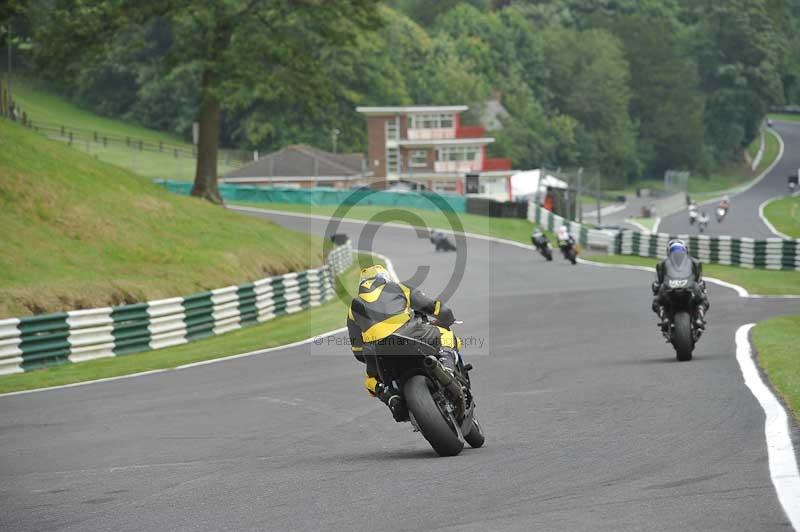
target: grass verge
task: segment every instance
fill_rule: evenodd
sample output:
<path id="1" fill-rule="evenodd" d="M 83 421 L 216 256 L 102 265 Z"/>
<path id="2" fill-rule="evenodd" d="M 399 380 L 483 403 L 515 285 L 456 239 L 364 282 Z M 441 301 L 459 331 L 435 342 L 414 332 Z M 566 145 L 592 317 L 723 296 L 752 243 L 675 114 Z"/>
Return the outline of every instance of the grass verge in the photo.
<path id="1" fill-rule="evenodd" d="M 758 355 L 758 361 L 774 387 L 797 418 L 800 419 L 800 359 L 797 355 L 797 346 L 800 342 L 800 316 L 789 316 L 772 318 L 758 323 L 752 333 L 752 339 Z"/>
<path id="2" fill-rule="evenodd" d="M 772 113 L 767 115 L 774 120 L 788 121 L 793 122 L 800 122 L 800 114 L 778 113 Z"/>
<path id="3" fill-rule="evenodd" d="M 343 301 L 349 301 L 352 296 L 352 289 L 357 283 L 359 267 L 373 263 L 373 256 L 360 254 L 357 263 L 343 274 L 334 299 L 318 307 L 294 314 L 284 316 L 259 324 L 221 335 L 200 340 L 179 346 L 139 353 L 135 353 L 73 364 L 65 364 L 39 369 L 24 373 L 0 377 L 0 393 L 54 386 L 136 373 L 158 369 L 173 368 L 185 364 L 218 358 L 287 344 L 345 326 L 346 307 Z"/>
<path id="4" fill-rule="evenodd" d="M 800 271 L 779 271 L 756 269 L 750 269 L 738 267 L 713 264 L 703 264 L 704 275 L 742 286 L 752 294 L 771 295 L 800 295 Z M 594 255 L 584 257 L 585 259 L 606 264 L 624 264 L 650 267 L 654 268 L 659 259 L 635 256 L 619 255 Z"/>
<path id="5" fill-rule="evenodd" d="M 764 207 L 764 215 L 777 230 L 793 238 L 800 238 L 800 196 L 789 196 L 770 202 Z"/>
<path id="6" fill-rule="evenodd" d="M 179 146 L 191 152 L 193 146 L 177 136 L 135 125 L 119 120 L 100 116 L 83 109 L 52 94 L 38 89 L 29 83 L 15 83 L 13 88 L 15 101 L 31 120 L 71 128 L 87 130 L 85 138 L 73 143 L 72 147 L 90 155 L 97 160 L 127 169 L 137 174 L 152 178 L 165 178 L 181 180 L 193 180 L 195 173 L 196 159 L 179 154 L 177 158 L 168 148 L 163 153 L 148 151 L 140 151 L 133 146 L 129 147 L 124 144 L 108 144 L 104 146 L 102 142 L 94 142 L 90 132 L 97 132 L 100 139 L 104 135 L 127 137 L 133 139 Z M 219 172 L 223 173 L 241 165 L 238 161 L 229 160 L 226 152 L 221 150 L 219 160 Z M 49 132 L 53 139 L 66 143 L 68 137 Z"/>
<path id="7" fill-rule="evenodd" d="M 446 215 L 440 212 L 421 209 L 401 208 L 405 215 L 401 220 L 392 212 L 397 210 L 389 207 L 379 206 L 362 206 L 356 205 L 349 209 L 344 216 L 349 218 L 379 222 L 405 222 L 415 226 L 442 229 L 448 231 L 454 229 Z M 463 228 L 463 232 L 480 234 L 530 244 L 530 239 L 534 224 L 528 220 L 508 218 L 495 218 L 463 213 L 457 213 L 457 218 Z M 273 203 L 240 203 L 251 207 L 325 216 L 332 216 L 338 207 L 334 205 L 308 205 Z"/>
<path id="8" fill-rule="evenodd" d="M 629 219 L 632 222 L 640 225 L 646 228 L 646 230 L 651 232 L 655 224 L 656 218 L 651 218 L 633 217 Z"/>
<path id="9" fill-rule="evenodd" d="M 148 179 L 95 160 L 8 121 L 0 120 L 0 299 L 0 319 L 48 312 L 115 305 L 182 295 L 318 266 L 322 263 L 322 241 L 307 234 L 291 231 L 261 219 L 245 216 L 194 198 L 174 195 L 158 187 Z"/>

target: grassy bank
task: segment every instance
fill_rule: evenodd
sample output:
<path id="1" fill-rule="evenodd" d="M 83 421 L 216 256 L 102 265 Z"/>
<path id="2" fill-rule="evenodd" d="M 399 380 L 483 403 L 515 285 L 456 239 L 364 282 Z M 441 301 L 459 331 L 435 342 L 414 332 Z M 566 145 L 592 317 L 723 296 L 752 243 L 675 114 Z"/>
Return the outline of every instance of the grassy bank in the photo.
<path id="1" fill-rule="evenodd" d="M 465 232 L 485 235 L 530 244 L 530 238 L 534 224 L 526 220 L 507 218 L 493 218 L 463 213 L 457 213 L 457 219 Z M 402 208 L 397 208 L 406 214 L 402 219 L 412 225 L 433 228 L 439 228 L 448 231 L 454 229 L 446 215 L 440 212 L 421 209 Z M 391 212 L 392 208 L 377 206 L 353 206 L 343 215 L 348 218 L 381 222 L 402 222 Z M 334 205 L 322 205 L 318 206 L 275 203 L 258 203 L 242 204 L 258 208 L 326 216 L 332 216 L 338 208 Z"/>
<path id="2" fill-rule="evenodd" d="M 321 265 L 321 242 L 304 233 L 292 232 L 269 222 L 237 214 L 197 199 L 170 194 L 152 184 L 150 180 L 98 161 L 8 121 L 0 120 L 0 243 L 0 318 L 21 316 L 45 312 L 114 305 L 180 295 Z"/>
<path id="3" fill-rule="evenodd" d="M 224 357 L 287 344 L 344 326 L 346 313 L 345 301 L 349 302 L 358 278 L 359 264 L 355 265 L 340 277 L 341 283 L 337 292 L 337 297 L 321 306 L 221 335 L 170 348 L 102 359 L 74 364 L 65 364 L 24 373 L 0 377 L 0 393 L 67 384 L 136 373 L 157 369 L 172 368 L 185 364 Z M 373 260 L 370 255 L 360 255 L 358 262 L 363 265 L 371 264 Z"/>
<path id="4" fill-rule="evenodd" d="M 87 154 L 97 159 L 129 170 L 137 174 L 153 178 L 164 178 L 189 180 L 194 178 L 196 159 L 179 153 L 178 158 L 169 148 L 162 153 L 148 151 L 140 151 L 133 146 L 111 143 L 104 146 L 102 142 L 93 142 L 92 132 L 97 132 L 100 139 L 104 135 L 123 137 L 129 137 L 133 139 L 178 146 L 190 152 L 194 146 L 178 137 L 170 134 L 149 129 L 115 119 L 100 116 L 79 107 L 57 96 L 24 83 L 19 83 L 14 85 L 14 97 L 16 102 L 32 121 L 85 130 L 85 137 L 73 143 L 72 148 Z M 226 151 L 220 153 L 219 171 L 223 172 L 234 168 L 240 164 L 227 159 Z M 51 138 L 66 143 L 68 136 L 48 131 Z"/>
<path id="5" fill-rule="evenodd" d="M 751 269 L 713 264 L 703 264 L 704 275 L 742 286 L 752 294 L 773 295 L 791 294 L 796 295 L 800 294 L 800 271 L 778 271 L 755 269 Z M 607 264 L 627 264 L 654 268 L 659 259 L 634 256 L 620 255 L 596 255 L 583 257 L 586 259 Z"/>
<path id="6" fill-rule="evenodd" d="M 759 363 L 769 378 L 770 382 L 793 412 L 796 417 L 800 419 L 800 359 L 797 355 L 797 346 L 800 342 L 800 316 L 774 318 L 758 323 L 752 332 L 752 338 L 757 354 Z"/>
<path id="7" fill-rule="evenodd" d="M 796 196 L 786 197 L 778 200 L 772 201 L 765 206 L 764 210 L 764 214 L 769 221 L 774 225 L 777 230 L 793 238 L 800 238 L 800 197 Z"/>
<path id="8" fill-rule="evenodd" d="M 800 122 L 800 114 L 778 113 L 772 113 L 768 116 L 774 120 L 788 121 L 791 122 Z"/>

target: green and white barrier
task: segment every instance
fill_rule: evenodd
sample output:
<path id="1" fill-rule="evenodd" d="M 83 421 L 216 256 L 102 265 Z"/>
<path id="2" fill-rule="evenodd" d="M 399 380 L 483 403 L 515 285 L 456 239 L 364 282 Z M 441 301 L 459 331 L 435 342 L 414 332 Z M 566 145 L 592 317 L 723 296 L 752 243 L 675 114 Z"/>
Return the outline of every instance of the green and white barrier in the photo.
<path id="1" fill-rule="evenodd" d="M 675 235 L 687 243 L 690 254 L 704 262 L 709 263 L 775 270 L 800 270 L 800 241 L 793 239 L 770 238 L 766 239 L 739 238 L 727 236 L 685 235 Z M 616 236 L 615 254 L 636 255 L 645 257 L 664 258 L 666 254 L 666 245 L 673 236 L 665 234 L 650 234 L 627 231 L 623 231 Z"/>
<path id="2" fill-rule="evenodd" d="M 615 242 L 615 231 L 600 230 L 592 229 L 577 222 L 566 219 L 547 210 L 532 201 L 530 201 L 528 209 L 528 220 L 551 232 L 556 232 L 561 225 L 566 225 L 571 233 L 577 240 L 581 247 L 586 248 L 604 249 L 607 253 L 613 253 Z"/>
<path id="3" fill-rule="evenodd" d="M 44 366 L 122 355 L 167 347 L 226 332 L 320 305 L 334 296 L 334 278 L 352 265 L 352 247 L 350 241 L 330 251 L 325 264 L 319 268 L 262 279 L 255 282 L 198 293 L 193 295 L 120 306 L 38 315 L 29 317 L 0 320 L 0 374 L 17 373 Z"/>

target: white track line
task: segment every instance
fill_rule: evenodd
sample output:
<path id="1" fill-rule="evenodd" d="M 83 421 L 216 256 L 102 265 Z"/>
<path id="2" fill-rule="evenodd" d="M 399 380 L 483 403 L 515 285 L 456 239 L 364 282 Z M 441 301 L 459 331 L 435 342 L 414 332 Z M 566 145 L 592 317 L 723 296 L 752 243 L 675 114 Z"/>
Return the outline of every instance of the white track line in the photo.
<path id="1" fill-rule="evenodd" d="M 788 197 L 795 196 L 800 194 L 796 192 L 790 196 L 777 196 L 766 200 L 759 205 L 758 210 L 758 216 L 771 232 L 776 235 L 784 239 L 793 239 L 793 238 L 777 230 L 772 223 L 768 220 L 764 214 L 764 210 L 767 204 L 774 201 Z"/>
<path id="2" fill-rule="evenodd" d="M 346 327 L 321 333 L 306 339 L 279 346 L 233 355 L 187 364 L 169 368 L 165 368 L 130 374 L 112 377 L 41 388 L 11 392 L 0 394 L 0 398 L 10 396 L 21 395 L 93 384 L 114 381 L 155 374 L 184 369 L 198 366 L 207 365 L 252 356 L 266 354 L 277 351 L 306 344 L 311 342 L 318 338 L 322 338 L 346 331 Z"/>
<path id="3" fill-rule="evenodd" d="M 752 350 L 748 335 L 754 324 L 740 326 L 736 333 L 736 357 L 741 369 L 745 383 L 760 404 L 765 413 L 765 433 L 771 478 L 779 500 L 794 530 L 800 530 L 800 478 L 788 422 L 788 417 L 785 410 L 769 388 L 762 380 L 752 356 Z"/>

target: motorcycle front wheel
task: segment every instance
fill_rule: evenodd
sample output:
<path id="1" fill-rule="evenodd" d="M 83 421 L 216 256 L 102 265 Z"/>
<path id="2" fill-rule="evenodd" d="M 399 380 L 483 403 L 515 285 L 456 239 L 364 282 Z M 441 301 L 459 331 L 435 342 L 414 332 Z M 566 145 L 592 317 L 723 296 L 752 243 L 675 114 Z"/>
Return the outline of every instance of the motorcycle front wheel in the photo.
<path id="1" fill-rule="evenodd" d="M 691 318 L 688 312 L 684 311 L 680 311 L 675 314 L 674 319 L 674 328 L 672 340 L 673 345 L 676 351 L 676 356 L 678 361 L 688 361 L 692 359 L 692 353 L 694 345 L 691 326 Z"/>
<path id="2" fill-rule="evenodd" d="M 415 375 L 408 380 L 404 387 L 404 395 L 409 410 L 421 433 L 437 453 L 441 456 L 456 456 L 462 451 L 464 443 L 456 423 L 451 414 L 442 410 L 431 394 L 428 378 L 422 375 Z"/>
<path id="3" fill-rule="evenodd" d="M 469 433 L 465 435 L 465 439 L 468 444 L 473 448 L 480 448 L 485 443 L 485 438 L 480 425 L 477 420 L 473 415 L 472 425 L 471 429 Z"/>

